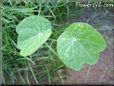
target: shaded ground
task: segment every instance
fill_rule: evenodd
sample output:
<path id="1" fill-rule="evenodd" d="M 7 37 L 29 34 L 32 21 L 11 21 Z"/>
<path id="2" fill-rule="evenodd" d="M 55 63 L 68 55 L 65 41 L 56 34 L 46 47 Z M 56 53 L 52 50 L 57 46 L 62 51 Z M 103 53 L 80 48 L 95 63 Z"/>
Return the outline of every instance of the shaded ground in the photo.
<path id="1" fill-rule="evenodd" d="M 71 17 L 73 18 L 69 21 L 72 22 L 86 22 L 92 25 L 100 32 L 105 39 L 107 44 L 107 48 L 101 53 L 99 60 L 96 65 L 91 66 L 85 65 L 83 69 L 81 71 L 77 72 L 70 69 L 67 69 L 66 71 L 67 75 L 67 79 L 65 81 L 66 84 L 86 84 L 84 83 L 91 84 L 114 84 L 114 65 L 113 67 L 114 62 L 113 50 L 114 50 L 113 44 L 114 45 L 113 41 L 114 25 L 114 13 L 108 9 L 104 8 L 105 9 L 101 8 L 85 8 L 83 13 L 81 17 L 79 18 Z"/>

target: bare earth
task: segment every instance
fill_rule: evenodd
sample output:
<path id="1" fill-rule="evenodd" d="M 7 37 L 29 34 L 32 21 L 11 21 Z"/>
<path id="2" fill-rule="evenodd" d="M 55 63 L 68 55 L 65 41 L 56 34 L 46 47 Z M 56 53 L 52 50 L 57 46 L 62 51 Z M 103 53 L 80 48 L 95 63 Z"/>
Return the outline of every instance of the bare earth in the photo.
<path id="1" fill-rule="evenodd" d="M 71 70 L 72 69 L 66 69 L 67 77 L 64 83 L 67 84 L 114 84 L 114 65 L 113 67 L 114 61 L 114 54 L 113 56 L 114 46 L 113 48 L 114 44 L 113 40 L 114 34 L 113 36 L 114 32 L 114 12 L 113 12 L 108 9 L 98 8 L 100 9 L 90 8 L 91 9 L 85 8 L 87 9 L 84 9 L 83 15 L 79 18 L 78 19 L 74 17 L 75 18 L 72 18 L 70 22 L 75 22 L 79 21 L 83 22 L 87 22 L 92 25 L 99 31 L 106 41 L 107 45 L 107 47 L 101 54 L 99 60 L 96 64 L 91 66 L 85 65 L 84 64 L 84 68 L 80 71 L 79 72 Z M 90 69 L 90 70 L 87 69 L 91 68 Z"/>

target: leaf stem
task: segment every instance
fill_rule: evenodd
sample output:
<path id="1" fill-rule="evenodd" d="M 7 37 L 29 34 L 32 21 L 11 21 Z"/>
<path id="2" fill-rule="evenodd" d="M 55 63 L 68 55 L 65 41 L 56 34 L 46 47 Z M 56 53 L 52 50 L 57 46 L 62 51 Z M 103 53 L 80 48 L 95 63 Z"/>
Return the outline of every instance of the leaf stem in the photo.
<path id="1" fill-rule="evenodd" d="M 29 58 L 25 56 L 26 59 L 35 65 L 35 62 L 33 61 Z"/>
<path id="2" fill-rule="evenodd" d="M 29 62 L 28 62 L 31 72 L 36 83 L 38 84 L 38 82 L 33 70 Z"/>
<path id="3" fill-rule="evenodd" d="M 46 46 L 58 57 L 57 53 L 45 42 Z"/>
<path id="4" fill-rule="evenodd" d="M 87 82 L 90 71 L 92 67 L 89 65 L 89 67 L 87 71 L 86 77 L 85 78 L 85 82 Z"/>

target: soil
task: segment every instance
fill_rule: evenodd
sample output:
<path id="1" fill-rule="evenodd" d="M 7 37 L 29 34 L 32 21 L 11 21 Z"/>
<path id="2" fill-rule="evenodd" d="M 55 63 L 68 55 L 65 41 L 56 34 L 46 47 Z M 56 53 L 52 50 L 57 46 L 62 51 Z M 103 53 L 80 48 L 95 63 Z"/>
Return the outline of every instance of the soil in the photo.
<path id="1" fill-rule="evenodd" d="M 75 71 L 68 68 L 64 69 L 62 69 L 62 75 L 65 75 L 66 77 L 62 82 L 60 78 L 60 83 L 56 83 L 59 84 L 90 84 L 114 84 L 114 65 L 114 57 L 113 53 L 114 49 L 113 45 L 114 45 L 113 39 L 114 35 L 114 11 L 112 11 L 108 8 L 86 8 L 82 11 L 84 12 L 79 14 L 81 14 L 81 16 L 77 17 L 77 14 L 75 18 L 75 16 L 71 16 L 67 22 L 69 23 L 80 22 L 84 22 L 88 23 L 98 30 L 104 38 L 107 44 L 107 48 L 100 54 L 99 60 L 96 64 L 91 66 L 87 65 L 84 65 L 83 69 L 80 71 Z M 35 82 L 31 74 L 28 74 L 31 76 L 30 79 L 31 84 L 35 84 Z M 45 81 L 40 82 L 40 84 L 47 84 L 48 80 L 43 80 Z M 72 12 L 76 12 L 76 10 L 74 9 L 72 10 L 71 8 Z M 19 82 L 19 80 L 15 83 L 21 83 L 23 82 Z M 69 13 L 72 14 L 74 13 Z M 38 69 L 37 71 L 39 71 Z M 88 71 L 89 69 L 89 73 Z"/>
<path id="2" fill-rule="evenodd" d="M 84 65 L 83 69 L 80 71 L 75 71 L 70 69 L 66 69 L 67 77 L 64 83 L 67 84 L 114 84 L 114 65 L 113 67 L 114 61 L 114 57 L 113 53 L 114 49 L 113 45 L 114 45 L 113 39 L 114 35 L 114 13 L 108 8 L 85 8 L 83 14 L 82 13 L 81 17 L 77 18 L 73 17 L 70 21 L 70 23 L 75 22 L 84 22 L 88 23 L 98 30 L 104 38 L 107 44 L 107 47 L 100 55 L 99 61 L 94 65 L 90 66 L 88 65 Z M 89 69 L 89 73 L 88 71 Z"/>

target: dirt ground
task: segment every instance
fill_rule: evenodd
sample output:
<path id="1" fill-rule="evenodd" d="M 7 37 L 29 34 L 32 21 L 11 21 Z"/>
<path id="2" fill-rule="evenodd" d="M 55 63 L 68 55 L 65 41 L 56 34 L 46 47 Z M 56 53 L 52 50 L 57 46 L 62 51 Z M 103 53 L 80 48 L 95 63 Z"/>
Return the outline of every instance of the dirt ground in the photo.
<path id="1" fill-rule="evenodd" d="M 98 30 L 104 38 L 107 44 L 107 47 L 100 55 L 99 61 L 94 65 L 90 66 L 88 65 L 84 65 L 83 69 L 80 71 L 75 71 L 68 68 L 67 67 L 64 71 L 64 69 L 62 69 L 63 71 L 63 75 L 64 73 L 66 77 L 62 82 L 63 82 L 62 84 L 110 84 L 114 84 L 114 54 L 113 55 L 114 47 L 114 39 L 113 41 L 114 33 L 114 11 L 108 9 L 104 8 L 105 9 L 101 8 L 85 8 L 81 16 L 78 18 L 74 16 L 68 19 L 71 19 L 67 21 L 70 23 L 77 22 L 86 22 L 88 23 Z M 42 82 L 39 83 L 42 84 L 48 84 L 47 82 L 49 81 L 45 80 Z M 35 84 L 35 80 L 34 82 L 33 77 L 31 77 L 31 83 Z M 19 79 L 15 84 L 17 83 L 18 85 L 19 81 Z M 59 84 L 61 84 L 61 82 L 60 80 L 60 83 L 56 83 Z M 75 12 L 75 9 L 72 11 Z M 31 76 L 31 74 L 29 75 Z"/>
<path id="2" fill-rule="evenodd" d="M 60 82 L 55 82 L 55 84 L 71 84 L 69 85 L 74 84 L 114 84 L 114 54 L 113 56 L 114 46 L 113 48 L 114 42 L 113 38 L 114 36 L 114 12 L 113 14 L 112 10 L 100 8 L 99 9 L 93 8 L 85 8 L 82 15 L 78 18 L 74 16 L 70 18 L 69 17 L 68 23 L 79 22 L 84 22 L 88 23 L 98 30 L 104 38 L 107 44 L 107 48 L 102 52 L 101 53 L 99 59 L 99 60 L 96 64 L 91 66 L 87 65 L 84 65 L 83 69 L 80 71 L 75 71 L 68 68 L 64 69 L 60 69 L 62 76 L 64 75 L 66 76 L 64 80 L 62 82 L 60 78 Z M 45 80 L 39 83 L 40 84 L 49 84 L 47 80 Z M 33 84 L 36 82 L 32 81 Z M 74 11 L 72 12 L 75 12 L 75 8 Z M 56 76 L 56 73 L 55 74 Z"/>
<path id="3" fill-rule="evenodd" d="M 99 61 L 94 65 L 90 66 L 86 65 L 84 65 L 84 68 L 80 71 L 79 72 L 71 70 L 72 69 L 66 69 L 66 73 L 67 77 L 65 81 L 65 84 L 114 84 L 114 55 L 113 56 L 114 46 L 113 48 L 114 43 L 113 39 L 114 35 L 114 12 L 108 9 L 104 8 L 85 8 L 83 13 L 80 18 L 75 18 L 75 17 L 70 20 L 70 22 L 87 22 L 94 27 L 99 31 L 106 41 L 107 45 L 107 47 L 100 55 Z"/>

